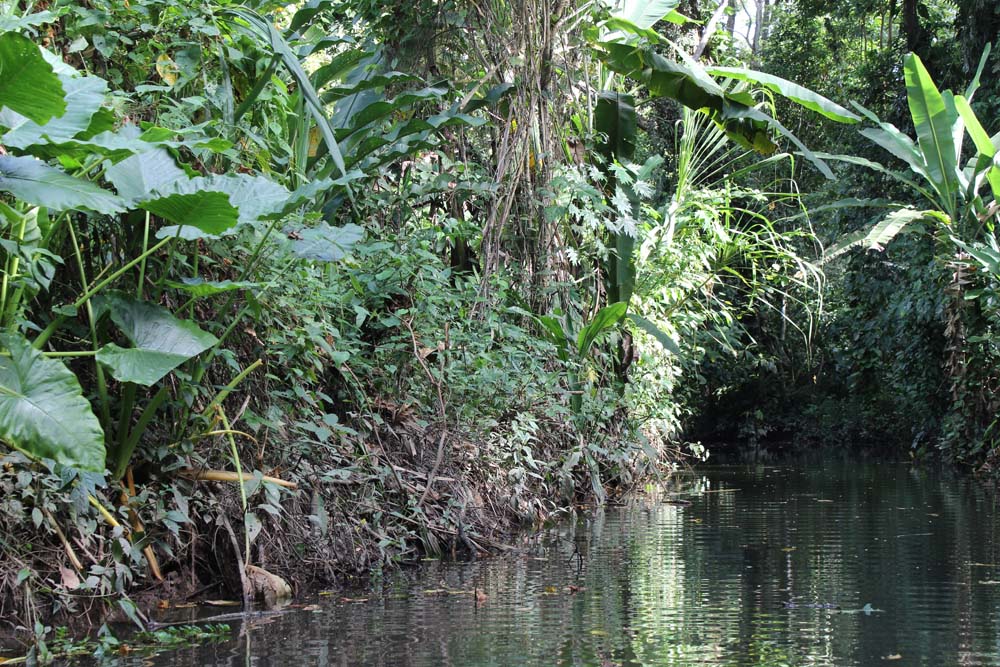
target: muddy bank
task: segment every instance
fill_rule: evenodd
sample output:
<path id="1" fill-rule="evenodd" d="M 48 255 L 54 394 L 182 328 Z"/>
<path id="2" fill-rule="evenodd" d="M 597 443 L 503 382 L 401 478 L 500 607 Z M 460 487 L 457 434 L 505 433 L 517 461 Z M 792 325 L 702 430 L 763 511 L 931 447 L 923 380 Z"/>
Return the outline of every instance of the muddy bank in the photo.
<path id="1" fill-rule="evenodd" d="M 145 619 L 151 610 L 204 599 L 241 601 L 249 567 L 259 568 L 288 582 L 292 595 L 362 582 L 373 572 L 425 558 L 476 559 L 505 551 L 516 531 L 542 522 L 592 497 L 596 483 L 583 457 L 571 455 L 579 443 L 558 422 L 538 423 L 532 466 L 517 457 L 498 456 L 496 443 L 510 437 L 509 425 L 488 434 L 462 434 L 421 423 L 412 412 L 382 404 L 378 428 L 326 440 L 324 459 L 300 457 L 287 467 L 272 464 L 274 454 L 257 458 L 242 449 L 244 481 L 213 481 L 233 465 L 217 446 L 216 457 L 195 469 L 188 457 L 176 457 L 174 465 L 135 471 L 133 488 L 115 492 L 96 477 L 47 468 L 14 452 L 0 460 L 0 536 L 5 555 L 0 564 L 0 616 L 5 643 L 28 646 L 42 626 L 68 626 L 73 634 L 85 634 L 107 620 Z M 605 467 L 601 488 L 615 494 L 644 472 L 649 461 L 638 457 L 630 469 Z M 286 455 L 296 442 L 270 443 L 268 450 Z M 259 608 L 268 602 L 260 595 L 250 601 Z"/>

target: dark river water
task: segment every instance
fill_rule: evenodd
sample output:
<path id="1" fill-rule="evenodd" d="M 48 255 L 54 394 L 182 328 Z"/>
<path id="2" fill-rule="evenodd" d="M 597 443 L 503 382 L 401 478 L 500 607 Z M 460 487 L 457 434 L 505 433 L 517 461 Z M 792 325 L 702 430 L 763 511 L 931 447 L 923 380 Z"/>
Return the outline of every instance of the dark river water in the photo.
<path id="1" fill-rule="evenodd" d="M 1000 665 L 1000 561 L 995 494 L 986 483 L 942 472 L 899 465 L 837 462 L 811 467 L 709 467 L 680 475 L 660 491 L 568 521 L 540 535 L 518 554 L 467 564 L 431 563 L 389 578 L 354 602 L 320 596 L 315 607 L 235 627 L 230 641 L 128 661 L 146 665 L 486 666 L 819 665 Z"/>

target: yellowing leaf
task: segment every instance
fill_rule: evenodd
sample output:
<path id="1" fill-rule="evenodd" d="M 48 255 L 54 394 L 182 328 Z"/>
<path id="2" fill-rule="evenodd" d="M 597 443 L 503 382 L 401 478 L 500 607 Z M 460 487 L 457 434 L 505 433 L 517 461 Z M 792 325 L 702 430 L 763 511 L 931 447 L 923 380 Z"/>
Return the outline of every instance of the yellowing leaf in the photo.
<path id="1" fill-rule="evenodd" d="M 320 129 L 316 126 L 312 126 L 309 131 L 308 156 L 312 158 L 316 156 L 321 139 Z"/>
<path id="2" fill-rule="evenodd" d="M 179 68 L 168 54 L 164 53 L 157 57 L 155 64 L 156 71 L 164 82 L 171 86 L 175 85 L 179 77 Z"/>

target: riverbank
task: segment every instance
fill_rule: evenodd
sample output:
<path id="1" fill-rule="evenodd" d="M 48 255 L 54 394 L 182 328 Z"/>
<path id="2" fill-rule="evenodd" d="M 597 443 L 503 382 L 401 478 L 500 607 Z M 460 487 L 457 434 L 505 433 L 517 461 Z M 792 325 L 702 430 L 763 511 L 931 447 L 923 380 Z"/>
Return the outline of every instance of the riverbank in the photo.
<path id="1" fill-rule="evenodd" d="M 518 540 L 515 552 L 474 562 L 431 559 L 414 568 L 390 571 L 345 595 L 324 593 L 301 600 L 297 609 L 243 619 L 204 609 L 175 610 L 170 620 L 225 619 L 232 629 L 205 643 L 144 658 L 144 664 L 165 667 L 238 660 L 246 663 L 302 661 L 322 667 L 346 661 L 353 665 L 479 665 L 483 667 L 610 664 L 619 666 L 813 664 L 823 667 L 857 667 L 916 657 L 938 664 L 994 665 L 999 660 L 993 635 L 998 619 L 997 546 L 989 533 L 997 514 L 996 488 L 961 474 L 904 464 L 874 463 L 840 458 L 800 465 L 701 466 L 672 476 L 669 487 L 629 494 L 623 502 L 567 516 Z"/>
<path id="2" fill-rule="evenodd" d="M 239 448 L 245 482 L 217 480 L 233 468 L 223 435 L 199 468 L 190 467 L 191 456 L 163 458 L 163 466 L 130 472 L 128 490 L 102 484 L 97 476 L 50 469 L 15 452 L 0 458 L 0 540 L 6 556 L 0 564 L 0 612 L 6 637 L 23 646 L 54 637 L 52 627 L 67 626 L 72 637 L 86 635 L 107 620 L 144 622 L 153 610 L 207 599 L 241 601 L 249 565 L 287 581 L 293 594 L 366 581 L 371 575 L 423 559 L 472 560 L 505 552 L 513 533 L 558 517 L 581 502 L 593 501 L 596 487 L 604 494 L 621 493 L 661 463 L 668 464 L 678 453 L 663 451 L 659 464 L 637 447 L 615 461 L 593 459 L 569 421 L 540 419 L 521 411 L 505 421 L 491 420 L 491 430 L 473 432 L 471 424 L 445 429 L 421 419 L 415 403 L 405 407 L 379 400 L 364 420 L 353 414 L 337 424 L 337 437 L 317 425 L 310 456 L 289 457 L 303 442 L 269 440 L 263 447 L 248 436 Z M 258 588 L 257 608 L 266 606 L 265 591 Z M 598 465 L 599 480 L 593 479 L 588 457 Z M 231 399 L 246 406 L 245 395 Z"/>

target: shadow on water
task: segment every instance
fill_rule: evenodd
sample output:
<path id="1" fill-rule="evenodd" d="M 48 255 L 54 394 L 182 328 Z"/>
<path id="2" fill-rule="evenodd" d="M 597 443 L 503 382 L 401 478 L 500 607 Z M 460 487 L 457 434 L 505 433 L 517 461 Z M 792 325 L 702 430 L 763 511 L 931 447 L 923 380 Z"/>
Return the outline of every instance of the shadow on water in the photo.
<path id="1" fill-rule="evenodd" d="M 596 667 L 670 665 L 1000 665 L 1000 567 L 995 494 L 982 482 L 904 465 L 830 461 L 803 466 L 714 466 L 679 476 L 671 492 L 659 492 L 564 523 L 540 536 L 519 555 L 465 564 L 431 563 L 387 581 L 350 603 L 322 597 L 315 608 L 245 624 L 228 643 L 177 651 L 127 664 L 185 665 L 454 666 L 576 665 Z"/>

